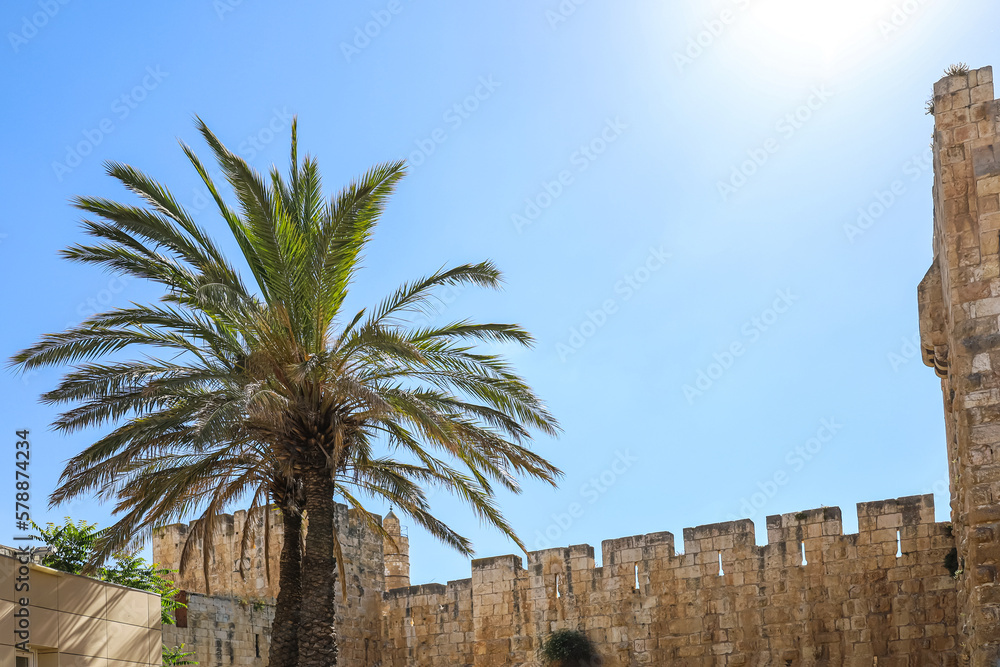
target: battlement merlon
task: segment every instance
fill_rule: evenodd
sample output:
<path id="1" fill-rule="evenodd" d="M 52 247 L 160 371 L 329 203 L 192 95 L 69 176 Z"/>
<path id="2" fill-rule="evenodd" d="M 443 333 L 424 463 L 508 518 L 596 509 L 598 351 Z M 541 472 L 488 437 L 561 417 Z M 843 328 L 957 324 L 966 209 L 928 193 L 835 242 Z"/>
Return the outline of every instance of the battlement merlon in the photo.
<path id="1" fill-rule="evenodd" d="M 586 544 L 528 552 L 526 571 L 521 557 L 513 554 L 472 560 L 472 582 L 476 584 L 518 578 L 523 574 L 560 573 L 568 575 L 588 571 L 602 572 L 602 576 L 634 576 L 636 566 L 655 561 L 675 561 L 679 567 L 685 558 L 704 554 L 705 558 L 696 557 L 695 562 L 712 562 L 721 555 L 724 562 L 748 558 L 763 558 L 766 548 L 782 544 L 788 553 L 796 553 L 804 546 L 807 553 L 820 558 L 830 538 L 844 538 L 865 545 L 886 543 L 895 552 L 897 541 L 901 539 L 905 551 L 914 539 L 948 534 L 949 524 L 935 522 L 934 496 L 928 494 L 857 504 L 859 533 L 845 536 L 842 527 L 842 510 L 838 507 L 825 507 L 767 517 L 768 545 L 762 548 L 756 544 L 754 523 L 748 519 L 706 525 L 683 529 L 685 551 L 680 555 L 674 552 L 674 536 L 670 531 L 625 537 L 602 542 L 602 568 L 595 568 L 594 548 Z M 418 586 L 393 591 L 393 597 L 405 596 L 406 590 L 426 592 Z"/>
<path id="2" fill-rule="evenodd" d="M 240 531 L 246 526 L 247 510 L 239 510 L 231 514 L 220 514 L 215 518 L 216 534 L 231 536 Z M 353 509 L 342 503 L 334 503 L 334 521 L 342 521 L 346 518 L 349 526 L 361 526 L 366 522 L 363 520 L 364 510 Z M 160 526 L 154 529 L 153 534 L 154 538 L 167 533 L 186 534 L 196 522 L 192 521 L 187 523 L 182 522 Z M 278 507 L 272 505 L 268 507 L 268 514 L 272 530 L 282 531 L 281 513 Z M 382 526 L 384 521 L 380 515 L 368 513 L 369 517 Z M 399 530 L 399 523 L 397 519 L 395 525 Z M 386 527 L 387 531 L 393 533 L 390 529 Z"/>

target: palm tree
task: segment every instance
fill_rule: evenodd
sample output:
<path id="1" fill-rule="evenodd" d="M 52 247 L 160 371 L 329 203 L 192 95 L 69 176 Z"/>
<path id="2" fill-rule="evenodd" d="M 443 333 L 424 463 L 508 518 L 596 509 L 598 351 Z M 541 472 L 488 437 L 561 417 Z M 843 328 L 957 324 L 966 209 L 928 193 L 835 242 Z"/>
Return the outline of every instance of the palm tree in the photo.
<path id="1" fill-rule="evenodd" d="M 178 453 L 146 459 L 140 458 L 114 472 L 118 485 L 116 513 L 123 516 L 113 525 L 101 531 L 101 538 L 95 548 L 95 561 L 122 550 L 139 547 L 154 527 L 174 522 L 188 514 L 188 509 L 203 508 L 200 518 L 192 524 L 182 555 L 181 570 L 200 543 L 206 586 L 210 581 L 208 570 L 215 520 L 232 497 L 252 497 L 247 521 L 242 537 L 240 571 L 242 576 L 244 558 L 258 536 L 263 537 L 265 576 L 270 578 L 268 548 L 270 542 L 266 500 L 270 496 L 281 511 L 285 528 L 280 565 L 280 584 L 270 645 L 270 661 L 276 665 L 297 665 L 297 634 L 301 595 L 301 514 L 293 509 L 301 504 L 300 493 L 286 487 L 287 478 L 271 467 L 267 449 L 235 447 L 227 442 L 210 451 Z M 335 481 L 337 492 L 365 520 L 372 531 L 391 541 L 391 537 L 357 499 L 361 495 L 381 498 L 412 518 L 423 514 L 427 523 L 436 524 L 419 481 L 450 488 L 449 480 L 423 468 L 383 458 L 376 460 L 356 460 L 339 473 Z M 346 582 L 339 542 L 334 542 L 342 591 L 346 594 Z M 68 480 L 56 492 L 60 497 L 69 492 Z M 86 475 L 107 472 L 98 465 Z M 441 523 L 439 532 L 449 530 Z"/>
<path id="2" fill-rule="evenodd" d="M 232 189 L 237 208 L 226 201 L 198 157 L 184 144 L 183 150 L 211 194 L 254 281 L 250 288 L 212 239 L 161 185 L 130 166 L 110 163 L 107 171 L 143 200 L 146 206 L 131 206 L 99 198 L 77 198 L 74 205 L 99 219 L 84 221 L 85 231 L 100 242 L 67 248 L 64 256 L 164 285 L 161 303 L 111 310 L 62 333 L 48 335 L 13 358 L 22 370 L 75 363 L 58 387 L 42 397 L 51 404 L 69 405 L 54 425 L 66 432 L 109 423 L 116 427 L 68 463 L 54 501 L 93 491 L 120 499 L 131 518 L 120 525 L 119 541 L 153 515 L 194 508 L 199 497 L 188 492 L 217 480 L 204 524 L 208 535 L 211 515 L 252 488 L 257 508 L 276 501 L 291 527 L 302 510 L 310 523 L 301 563 L 302 595 L 298 625 L 298 664 L 305 667 L 336 665 L 334 495 L 339 492 L 357 507 L 363 503 L 337 480 L 353 479 L 367 495 L 410 497 L 410 517 L 441 540 L 469 554 L 470 543 L 430 515 L 419 485 L 442 482 L 486 521 L 523 546 L 495 503 L 496 486 L 519 493 L 521 477 L 555 483 L 559 470 L 528 447 L 534 431 L 555 435 L 558 424 L 535 394 L 500 355 L 477 350 L 477 343 L 531 346 L 532 337 L 516 325 L 459 321 L 436 327 L 411 327 L 410 318 L 433 305 L 437 289 L 465 283 L 495 289 L 502 283 L 499 271 L 490 262 L 462 265 L 405 284 L 373 309 L 345 314 L 343 305 L 360 265 L 360 256 L 405 166 L 400 162 L 378 165 L 327 201 L 323 196 L 317 161 L 297 156 L 297 124 L 293 122 L 289 179 L 273 168 L 266 179 L 226 148 L 199 118 L 198 126 Z M 159 504 L 129 492 L 129 483 L 157 478 L 157 457 L 195 457 L 179 462 L 178 490 Z M 238 455 L 255 461 L 257 480 L 223 472 Z M 126 350 L 146 351 L 142 361 L 106 360 Z"/>

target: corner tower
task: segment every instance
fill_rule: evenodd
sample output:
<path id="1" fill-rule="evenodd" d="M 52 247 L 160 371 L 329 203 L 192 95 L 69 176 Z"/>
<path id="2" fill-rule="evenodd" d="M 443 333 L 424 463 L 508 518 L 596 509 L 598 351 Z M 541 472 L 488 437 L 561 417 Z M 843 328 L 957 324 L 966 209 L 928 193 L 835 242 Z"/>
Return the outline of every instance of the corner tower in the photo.
<path id="1" fill-rule="evenodd" d="M 964 650 L 971 666 L 995 666 L 1000 653 L 1000 510 L 1000 279 L 1000 139 L 997 134 L 1000 105 L 994 100 L 993 69 L 988 67 L 946 77 L 934 86 L 934 261 L 918 290 L 923 361 L 941 378 L 946 423 L 953 529 L 957 544 L 959 589 L 959 632 L 964 640 Z"/>

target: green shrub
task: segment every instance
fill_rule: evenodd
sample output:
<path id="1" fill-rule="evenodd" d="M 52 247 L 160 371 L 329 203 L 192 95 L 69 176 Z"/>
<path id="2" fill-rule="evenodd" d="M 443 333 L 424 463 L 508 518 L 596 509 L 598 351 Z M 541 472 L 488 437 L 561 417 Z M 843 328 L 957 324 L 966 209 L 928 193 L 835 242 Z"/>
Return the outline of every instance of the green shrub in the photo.
<path id="1" fill-rule="evenodd" d="M 187 606 L 174 599 L 179 591 L 170 580 L 164 577 L 172 571 L 146 563 L 144 559 L 130 553 L 118 553 L 107 565 L 88 575 L 93 578 L 128 587 L 155 593 L 161 596 L 161 614 L 163 624 L 174 624 L 174 611 Z M 75 523 L 67 516 L 63 525 L 48 523 L 45 528 L 33 524 L 49 550 L 42 560 L 42 565 L 73 574 L 82 575 L 92 555 L 95 543 L 102 535 L 96 524 L 89 524 L 82 520 Z"/>
<path id="2" fill-rule="evenodd" d="M 163 666 L 196 665 L 200 663 L 188 660 L 189 657 L 196 655 L 192 652 L 184 652 L 184 643 L 177 647 L 169 647 L 163 645 L 162 650 Z"/>
<path id="3" fill-rule="evenodd" d="M 550 634 L 540 649 L 540 657 L 543 663 L 555 667 L 581 667 L 599 664 L 599 657 L 593 643 L 583 632 L 576 630 L 558 630 Z"/>
<path id="4" fill-rule="evenodd" d="M 48 548 L 48 552 L 43 557 L 42 564 L 47 567 L 77 575 L 82 574 L 91 554 L 99 534 L 96 524 L 90 524 L 82 520 L 75 523 L 67 516 L 64 524 L 60 526 L 52 523 L 43 528 L 33 523 L 33 525 Z"/>

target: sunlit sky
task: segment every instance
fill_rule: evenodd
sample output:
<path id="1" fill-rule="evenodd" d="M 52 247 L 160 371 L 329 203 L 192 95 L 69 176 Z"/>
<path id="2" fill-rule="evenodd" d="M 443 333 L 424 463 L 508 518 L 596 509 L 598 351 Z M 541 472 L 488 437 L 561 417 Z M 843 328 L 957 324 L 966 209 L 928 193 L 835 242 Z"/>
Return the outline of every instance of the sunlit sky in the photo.
<path id="1" fill-rule="evenodd" d="M 930 119 L 923 111 L 933 84 L 950 63 L 1000 64 L 996 29 L 1000 7 L 985 0 L 804 0 L 467 2 L 395 0 L 344 3 L 207 0 L 166 5 L 16 0 L 1 7 L 4 160 L 0 182 L 6 204 L 0 231 L 6 319 L 0 338 L 5 357 L 95 311 L 157 298 L 153 288 L 59 260 L 57 250 L 81 239 L 72 195 L 127 197 L 102 171 L 103 160 L 127 161 L 167 183 L 203 225 L 222 233 L 175 141 L 182 138 L 208 157 L 191 123 L 196 113 L 257 168 L 286 164 L 290 115 L 299 116 L 300 149 L 318 156 L 330 192 L 378 161 L 407 158 L 412 166 L 373 239 L 351 306 L 371 305 L 398 284 L 446 265 L 492 258 L 506 273 L 504 293 L 448 293 L 438 321 L 464 317 L 522 323 L 538 338 L 535 350 L 507 351 L 561 420 L 563 436 L 538 439 L 535 448 L 566 471 L 559 489 L 528 483 L 522 496 L 500 498 L 509 518 L 531 550 L 668 530 L 679 538 L 684 527 L 751 516 L 763 543 L 765 515 L 839 504 L 847 531 L 856 531 L 855 502 L 934 492 L 939 520 L 947 520 L 946 462 L 939 382 L 917 356 L 916 286 L 931 262 Z M 98 434 L 58 435 L 46 429 L 56 413 L 36 400 L 59 376 L 58 371 L 0 378 L 10 469 L 15 429 L 30 428 L 35 456 L 32 469 L 36 521 L 74 517 L 108 525 L 111 508 L 91 501 L 43 511 L 64 462 Z M 413 584 L 469 577 L 469 563 L 410 526 Z M 474 540 L 479 556 L 516 553 L 513 543 L 483 527 L 449 496 L 436 494 L 433 509 Z M 0 544 L 15 534 L 11 511 L 0 516 Z"/>

